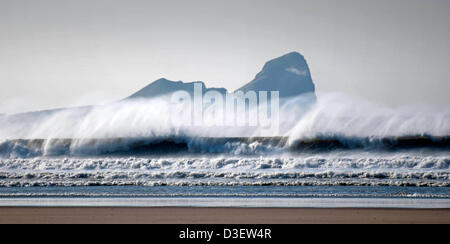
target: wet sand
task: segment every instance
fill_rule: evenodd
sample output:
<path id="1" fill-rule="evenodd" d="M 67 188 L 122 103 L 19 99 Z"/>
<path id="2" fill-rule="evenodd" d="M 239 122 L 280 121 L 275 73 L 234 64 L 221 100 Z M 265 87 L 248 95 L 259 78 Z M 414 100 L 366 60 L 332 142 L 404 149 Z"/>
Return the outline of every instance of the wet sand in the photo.
<path id="1" fill-rule="evenodd" d="M 450 224 L 450 209 L 322 209 L 294 208 L 175 208 L 171 207 L 151 208 L 138 208 L 116 207 L 112 208 L 102 207 L 0 207 L 0 224 L 401 224 Z"/>

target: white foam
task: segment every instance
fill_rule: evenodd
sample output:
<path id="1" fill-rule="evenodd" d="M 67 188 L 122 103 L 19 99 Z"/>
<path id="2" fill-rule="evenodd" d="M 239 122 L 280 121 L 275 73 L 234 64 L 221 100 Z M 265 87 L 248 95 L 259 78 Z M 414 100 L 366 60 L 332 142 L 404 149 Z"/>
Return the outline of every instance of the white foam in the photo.
<path id="1" fill-rule="evenodd" d="M 271 158 L 255 157 L 221 157 L 215 158 L 207 157 L 193 158 L 189 157 L 171 158 L 45 158 L 19 159 L 0 159 L 0 186 L 48 186 L 131 185 L 353 185 L 450 186 L 450 156 L 409 156 L 394 154 L 389 156 L 370 156 L 356 155 L 343 157 L 335 155 L 300 157 L 275 157 Z"/>

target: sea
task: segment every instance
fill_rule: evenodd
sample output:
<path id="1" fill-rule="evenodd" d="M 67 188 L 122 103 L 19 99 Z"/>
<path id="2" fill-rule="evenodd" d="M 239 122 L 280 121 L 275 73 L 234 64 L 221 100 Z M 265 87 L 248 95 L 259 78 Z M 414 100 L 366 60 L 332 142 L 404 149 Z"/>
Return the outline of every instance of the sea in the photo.
<path id="1" fill-rule="evenodd" d="M 11 140 L 0 143 L 0 151 L 4 156 L 0 161 L 0 206 L 122 206 L 239 207 L 358 207 L 423 208 L 450 208 L 450 138 L 421 137 L 391 138 L 358 141 L 352 138 L 351 143 L 327 139 L 303 141 L 288 145 L 288 138 L 197 138 L 189 141 L 180 139 L 145 139 L 127 138 L 89 141 L 85 150 L 69 153 L 74 142 L 70 140 L 59 140 L 51 142 L 40 140 Z M 41 155 L 42 143 L 51 144 L 58 152 L 51 155 Z M 93 145 L 108 145 L 104 151 Z"/>
<path id="2" fill-rule="evenodd" d="M 283 103 L 279 115 L 279 130 L 271 135 L 259 135 L 260 128 L 185 127 L 169 123 L 170 107 L 165 101 L 128 101 L 101 106 L 37 112 L 10 116 L 0 116 L 0 206 L 192 206 L 215 207 L 351 207 L 450 208 L 450 111 L 448 106 L 427 106 L 417 105 L 393 109 L 345 97 L 331 95 L 322 97 L 311 106 L 298 106 L 303 100 L 292 100 Z"/>

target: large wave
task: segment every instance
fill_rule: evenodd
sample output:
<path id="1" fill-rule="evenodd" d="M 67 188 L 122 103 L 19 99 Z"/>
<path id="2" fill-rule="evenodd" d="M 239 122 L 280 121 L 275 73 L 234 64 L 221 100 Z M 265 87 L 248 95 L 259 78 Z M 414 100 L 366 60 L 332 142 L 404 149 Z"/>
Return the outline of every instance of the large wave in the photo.
<path id="1" fill-rule="evenodd" d="M 0 157 L 11 158 L 68 155 L 143 154 L 206 153 L 222 153 L 238 155 L 261 155 L 293 152 L 359 149 L 364 150 L 388 150 L 430 148 L 448 151 L 450 144 L 450 108 L 446 106 L 441 107 L 420 105 L 392 109 L 342 95 L 330 94 L 320 97 L 316 104 L 311 104 L 311 97 L 307 95 L 281 101 L 279 130 L 274 131 L 267 137 L 260 137 L 261 126 L 186 126 L 190 123 L 181 118 L 176 124 L 172 123 L 172 115 L 184 109 L 173 105 L 166 99 L 161 98 L 148 100 L 130 100 L 99 106 L 39 112 L 0 117 Z M 213 119 L 211 115 L 203 120 Z"/>
<path id="2" fill-rule="evenodd" d="M 444 137 L 440 138 L 424 136 L 416 137 L 382 138 L 378 139 L 364 138 L 320 138 L 296 141 L 289 146 L 288 142 L 289 138 L 284 137 L 264 138 L 167 138 L 130 138 L 73 140 L 69 139 L 33 140 L 8 140 L 0 143 L 0 158 L 25 158 L 47 156 L 107 156 L 111 155 L 134 156 L 190 155 L 216 154 L 239 155 L 255 156 L 264 155 L 315 153 L 349 150 L 382 151 L 423 150 L 448 151 L 450 147 L 450 137 Z"/>

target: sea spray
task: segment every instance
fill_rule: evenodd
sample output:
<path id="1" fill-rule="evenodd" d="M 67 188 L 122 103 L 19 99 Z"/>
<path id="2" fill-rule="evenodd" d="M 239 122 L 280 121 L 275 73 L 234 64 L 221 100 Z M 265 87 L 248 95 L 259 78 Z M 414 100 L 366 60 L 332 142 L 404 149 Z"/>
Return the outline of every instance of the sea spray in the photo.
<path id="1" fill-rule="evenodd" d="M 0 157 L 29 157 L 71 155 L 92 155 L 119 154 L 131 155 L 135 153 L 156 152 L 160 150 L 160 154 L 185 153 L 205 153 L 243 155 L 266 155 L 314 150 L 388 150 L 434 148 L 448 151 L 450 130 L 450 111 L 448 107 L 432 108 L 427 106 L 407 107 L 396 109 L 380 107 L 369 102 L 334 94 L 323 95 L 315 105 L 308 94 L 298 97 L 280 100 L 279 120 L 279 134 L 272 134 L 268 137 L 258 136 L 263 129 L 258 126 L 188 126 L 182 122 L 175 125 L 170 123 L 172 111 L 178 108 L 169 99 L 165 98 L 127 100 L 100 106 L 69 109 L 7 116 L 0 121 Z M 214 119 L 207 116 L 203 119 Z"/>

